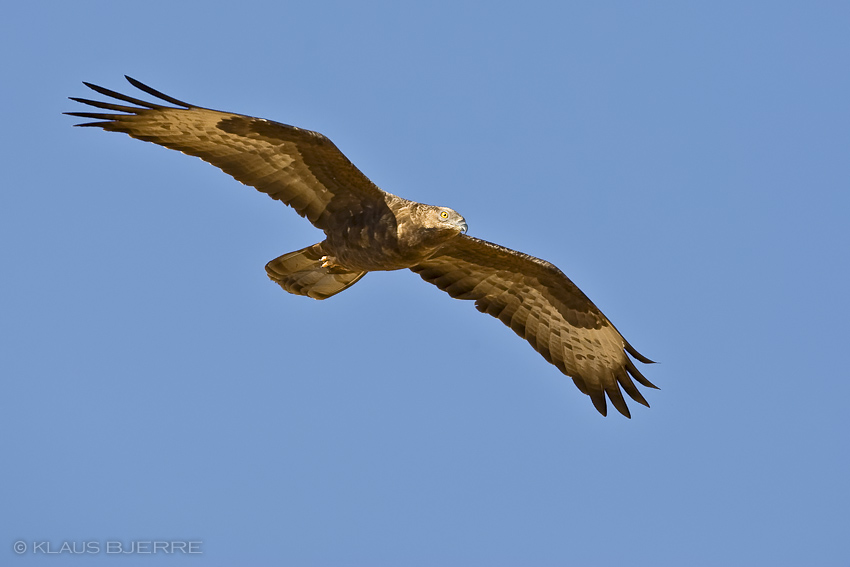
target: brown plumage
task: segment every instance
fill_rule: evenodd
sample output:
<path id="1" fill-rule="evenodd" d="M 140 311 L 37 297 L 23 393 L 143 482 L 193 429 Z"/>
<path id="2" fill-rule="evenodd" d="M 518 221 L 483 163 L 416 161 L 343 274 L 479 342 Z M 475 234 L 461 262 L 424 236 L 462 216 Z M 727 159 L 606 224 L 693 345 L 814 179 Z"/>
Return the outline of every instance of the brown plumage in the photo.
<path id="1" fill-rule="evenodd" d="M 269 277 L 290 293 L 325 299 L 353 285 L 368 272 L 409 268 L 456 299 L 474 300 L 478 310 L 496 317 L 531 344 L 544 358 L 570 377 L 603 416 L 607 413 L 606 395 L 623 416 L 631 417 L 620 387 L 636 402 L 649 406 L 631 379 L 651 388 L 656 388 L 637 369 L 628 354 L 645 363 L 651 363 L 631 346 L 603 314 L 558 268 L 548 262 L 466 235 L 467 223 L 455 210 L 413 202 L 383 191 L 362 174 L 329 139 L 318 133 L 267 120 L 198 107 L 172 98 L 128 77 L 131 85 L 174 106 L 148 102 L 84 82 L 94 91 L 134 106 L 71 97 L 75 101 L 112 112 L 70 112 L 66 114 L 97 120 L 77 126 L 94 126 L 119 132 L 203 159 L 239 180 L 294 208 L 327 236 L 324 241 L 274 259 L 265 266 Z"/>

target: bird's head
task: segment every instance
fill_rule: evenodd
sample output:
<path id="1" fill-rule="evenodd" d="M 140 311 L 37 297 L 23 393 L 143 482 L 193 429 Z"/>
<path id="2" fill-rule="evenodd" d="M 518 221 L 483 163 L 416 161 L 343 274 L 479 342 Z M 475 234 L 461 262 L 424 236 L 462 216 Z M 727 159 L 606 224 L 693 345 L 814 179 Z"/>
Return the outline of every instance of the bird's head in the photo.
<path id="1" fill-rule="evenodd" d="M 468 227 L 467 223 L 463 217 L 453 209 L 445 207 L 432 207 L 429 212 L 426 224 L 429 228 L 434 229 L 440 232 L 451 231 L 457 234 L 466 234 Z"/>
<path id="2" fill-rule="evenodd" d="M 409 208 L 405 208 L 399 218 L 398 233 L 400 243 L 404 248 L 417 249 L 422 253 L 432 251 L 443 244 L 465 232 L 468 227 L 464 218 L 451 208 L 428 205 L 420 203 L 410 203 Z"/>

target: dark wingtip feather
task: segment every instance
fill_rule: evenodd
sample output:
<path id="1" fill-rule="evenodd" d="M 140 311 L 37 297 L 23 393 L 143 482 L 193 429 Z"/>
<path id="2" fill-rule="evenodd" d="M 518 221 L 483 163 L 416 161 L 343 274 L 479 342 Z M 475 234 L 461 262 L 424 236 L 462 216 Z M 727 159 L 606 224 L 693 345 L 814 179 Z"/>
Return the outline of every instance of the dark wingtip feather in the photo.
<path id="1" fill-rule="evenodd" d="M 641 374 L 641 373 L 630 359 L 626 358 L 626 368 L 629 374 L 631 374 L 638 382 L 647 387 L 655 389 L 660 389 L 653 384 Z"/>
<path id="2" fill-rule="evenodd" d="M 630 412 L 619 388 L 615 382 L 614 386 L 606 390 L 609 398 L 614 406 L 621 414 L 627 418 L 631 418 Z"/>
<path id="3" fill-rule="evenodd" d="M 99 119 L 97 120 L 112 121 L 120 118 L 124 115 L 107 114 L 103 113 L 81 112 L 65 112 L 64 114 L 77 117 Z"/>
<path id="4" fill-rule="evenodd" d="M 162 105 L 156 104 L 131 97 L 84 81 L 83 84 L 89 88 L 102 95 L 138 105 L 144 108 L 157 109 L 163 108 Z"/>
<path id="5" fill-rule="evenodd" d="M 96 113 L 78 112 L 64 112 L 61 114 L 83 118 L 93 118 L 100 121 L 74 124 L 73 127 L 98 127 L 107 129 L 108 125 L 114 124 L 114 120 L 105 117 L 110 116 L 117 116 L 115 115 L 109 115 Z"/>
<path id="6" fill-rule="evenodd" d="M 600 389 L 594 389 L 587 392 L 594 406 L 601 415 L 607 417 L 607 405 L 604 391 Z"/>
<path id="7" fill-rule="evenodd" d="M 170 103 L 187 108 L 192 108 L 193 105 L 179 100 L 154 89 L 137 80 L 125 74 L 125 78 L 135 87 L 153 96 Z"/>
<path id="8" fill-rule="evenodd" d="M 617 381 L 631 398 L 641 404 L 647 407 L 651 407 L 634 384 L 631 379 L 628 373 L 625 369 L 621 369 L 616 377 Z"/>
<path id="9" fill-rule="evenodd" d="M 635 349 L 629 342 L 624 339 L 625 350 L 636 359 L 643 363 L 652 364 L 656 362 L 644 356 Z"/>
<path id="10" fill-rule="evenodd" d="M 98 108 L 123 112 L 130 114 L 135 113 L 140 110 L 139 108 L 121 105 L 77 97 L 68 97 L 70 100 Z"/>

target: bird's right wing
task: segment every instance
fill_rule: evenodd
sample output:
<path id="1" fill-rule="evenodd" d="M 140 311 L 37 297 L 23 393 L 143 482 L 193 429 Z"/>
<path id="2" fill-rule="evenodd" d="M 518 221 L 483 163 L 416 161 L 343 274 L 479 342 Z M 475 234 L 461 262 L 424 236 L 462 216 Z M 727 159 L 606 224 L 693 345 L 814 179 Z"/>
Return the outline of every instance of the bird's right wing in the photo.
<path id="1" fill-rule="evenodd" d="M 606 395 L 621 414 L 631 417 L 621 392 L 620 387 L 634 400 L 644 405 L 649 406 L 632 381 L 632 377 L 644 386 L 655 388 L 637 369 L 628 354 L 645 363 L 653 362 L 637 352 L 584 293 L 555 266 L 543 260 L 482 240 L 462 235 L 447 243 L 430 258 L 411 268 L 426 281 L 433 284 L 454 298 L 474 301 L 478 310 L 497 318 L 528 342 L 547 360 L 573 379 L 577 387 L 590 397 L 595 407 L 605 416 L 607 412 Z"/>
<path id="2" fill-rule="evenodd" d="M 136 106 L 130 106 L 72 97 L 75 101 L 115 113 L 71 112 L 65 114 L 98 120 L 77 125 L 99 127 L 105 130 L 119 132 L 200 158 L 219 168 L 241 182 L 289 205 L 319 228 L 325 230 L 332 225 L 334 215 L 355 215 L 364 210 L 384 206 L 384 192 L 359 171 L 329 139 L 318 133 L 263 119 L 198 107 L 173 98 L 127 76 L 130 83 L 141 90 L 175 106 L 167 106 L 137 99 L 88 83 L 83 84 L 101 94 Z"/>

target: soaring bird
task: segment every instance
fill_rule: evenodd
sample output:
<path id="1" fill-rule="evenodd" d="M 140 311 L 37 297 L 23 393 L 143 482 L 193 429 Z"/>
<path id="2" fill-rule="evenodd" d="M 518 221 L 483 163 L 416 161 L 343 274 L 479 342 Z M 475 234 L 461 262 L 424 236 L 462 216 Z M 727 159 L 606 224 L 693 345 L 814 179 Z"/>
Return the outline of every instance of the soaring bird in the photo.
<path id="1" fill-rule="evenodd" d="M 648 388 L 657 388 L 639 372 L 629 355 L 643 363 L 653 362 L 639 353 L 577 286 L 549 262 L 467 235 L 467 222 L 456 210 L 410 201 L 379 189 L 326 137 L 319 133 L 260 118 L 199 107 L 170 97 L 130 77 L 125 77 L 135 87 L 169 105 L 141 100 L 89 83 L 83 84 L 100 94 L 127 104 L 70 97 L 74 101 L 111 112 L 69 112 L 65 114 L 95 120 L 77 125 L 119 132 L 203 159 L 238 180 L 290 206 L 326 234 L 323 241 L 276 258 L 265 265 L 268 276 L 288 292 L 324 300 L 354 285 L 369 271 L 409 269 L 454 298 L 473 301 L 477 309 L 499 319 L 572 380 L 603 416 L 607 414 L 606 396 L 622 415 L 631 417 L 621 389 L 637 402 L 649 406 L 631 378 Z"/>

